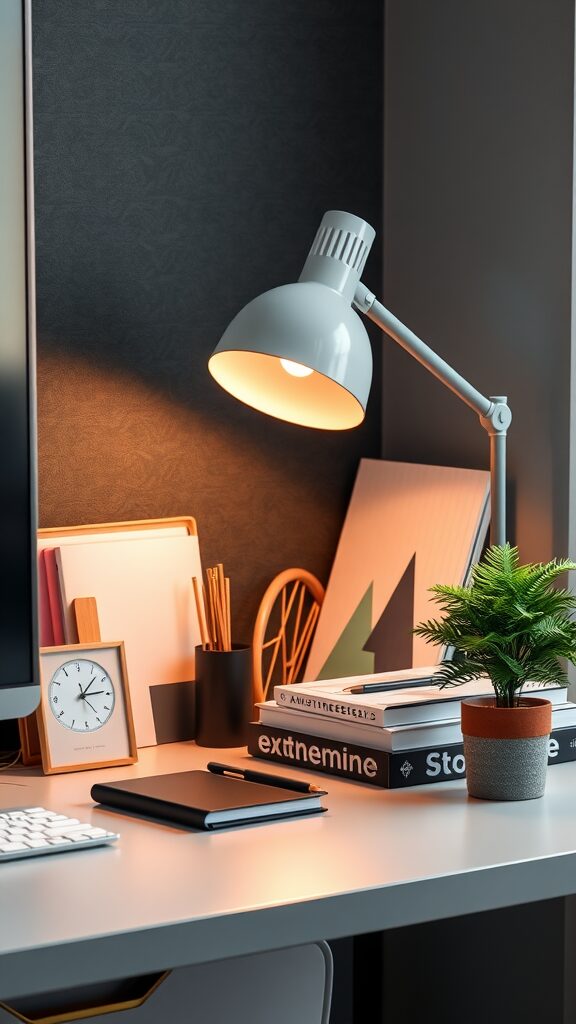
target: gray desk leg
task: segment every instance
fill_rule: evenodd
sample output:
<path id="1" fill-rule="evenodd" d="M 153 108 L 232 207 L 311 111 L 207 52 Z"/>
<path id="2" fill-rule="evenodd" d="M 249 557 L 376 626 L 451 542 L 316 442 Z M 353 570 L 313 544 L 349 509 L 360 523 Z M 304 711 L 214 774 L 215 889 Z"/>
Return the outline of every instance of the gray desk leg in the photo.
<path id="1" fill-rule="evenodd" d="M 563 1020 L 564 1024 L 573 1024 L 576 1019 L 576 896 L 568 896 L 565 900 L 564 937 L 565 941 L 564 950 L 564 1007 Z"/>
<path id="2" fill-rule="evenodd" d="M 350 937 L 336 940 L 331 940 L 329 944 L 333 958 L 333 976 L 332 1009 L 330 1017 L 330 1024 L 353 1024 L 354 1016 L 353 995 L 354 939 Z"/>

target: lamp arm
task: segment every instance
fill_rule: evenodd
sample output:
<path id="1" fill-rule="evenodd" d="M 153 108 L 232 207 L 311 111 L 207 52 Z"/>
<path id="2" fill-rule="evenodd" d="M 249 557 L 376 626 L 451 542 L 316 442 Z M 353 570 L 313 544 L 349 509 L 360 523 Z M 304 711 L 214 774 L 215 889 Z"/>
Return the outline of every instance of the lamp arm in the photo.
<path id="1" fill-rule="evenodd" d="M 490 436 L 491 508 L 490 544 L 504 544 L 506 540 L 506 433 L 513 417 L 505 396 L 485 397 L 383 306 L 363 284 L 358 283 L 354 297 L 354 305 L 477 413 L 484 428 Z"/>

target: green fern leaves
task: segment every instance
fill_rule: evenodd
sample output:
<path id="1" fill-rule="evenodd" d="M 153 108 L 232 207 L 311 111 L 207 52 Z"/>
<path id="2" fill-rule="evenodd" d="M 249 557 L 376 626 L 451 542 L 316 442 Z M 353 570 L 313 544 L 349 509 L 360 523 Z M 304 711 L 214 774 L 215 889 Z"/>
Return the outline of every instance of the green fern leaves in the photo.
<path id="1" fill-rule="evenodd" d="M 519 564 L 518 548 L 507 545 L 491 547 L 472 571 L 470 585 L 465 587 L 438 585 L 430 589 L 444 617 L 420 623 L 413 632 L 435 644 L 455 648 L 455 661 L 444 663 L 439 675 L 442 685 L 456 685 L 484 676 L 491 678 L 498 705 L 511 707 L 518 703 L 524 683 L 529 679 L 545 684 L 559 682 L 565 675 L 558 659 L 576 660 L 576 624 L 571 617 L 576 608 L 576 598 L 569 590 L 557 588 L 554 584 L 558 577 L 570 570 L 576 570 L 576 562 L 555 559 L 547 564 Z"/>

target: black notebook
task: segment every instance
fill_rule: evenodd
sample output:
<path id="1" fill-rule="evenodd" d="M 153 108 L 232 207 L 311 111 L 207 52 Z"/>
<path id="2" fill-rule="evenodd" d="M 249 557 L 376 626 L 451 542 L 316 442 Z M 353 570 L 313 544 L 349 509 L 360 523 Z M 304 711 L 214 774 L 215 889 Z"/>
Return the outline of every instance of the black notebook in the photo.
<path id="1" fill-rule="evenodd" d="M 320 794 L 301 793 L 288 789 L 228 777 L 201 770 L 96 784 L 90 789 L 93 800 L 109 807 L 165 820 L 174 824 L 210 830 L 228 826 L 284 818 L 296 815 L 317 813 L 326 810 L 320 803 Z"/>

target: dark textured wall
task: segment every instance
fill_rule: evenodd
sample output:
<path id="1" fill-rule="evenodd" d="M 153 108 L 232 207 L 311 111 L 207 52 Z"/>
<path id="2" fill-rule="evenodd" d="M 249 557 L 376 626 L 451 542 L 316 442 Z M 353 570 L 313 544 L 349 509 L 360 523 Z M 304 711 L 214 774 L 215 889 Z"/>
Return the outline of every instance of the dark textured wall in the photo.
<path id="1" fill-rule="evenodd" d="M 359 457 L 380 453 L 380 375 L 377 358 L 369 415 L 361 429 L 345 435 L 317 433 L 270 420 L 240 405 L 219 389 L 206 372 L 206 360 L 228 321 L 245 302 L 265 289 L 297 277 L 323 211 L 334 206 L 357 213 L 379 227 L 381 219 L 382 53 L 380 0 L 344 4 L 326 0 L 37 0 L 33 4 L 39 374 L 40 515 L 43 526 L 192 513 L 197 519 L 205 564 L 222 559 L 233 580 L 238 638 L 248 637 L 259 596 L 273 574 L 290 564 L 301 564 L 326 579 Z M 365 282 L 377 289 L 381 271 L 377 250 L 370 259 Z"/>
<path id="2" fill-rule="evenodd" d="M 572 0 L 436 0 L 388 0 L 386 9 L 384 285 L 386 304 L 485 394 L 508 394 L 514 417 L 509 435 L 510 535 L 517 540 L 523 558 L 538 560 L 568 554 L 570 451 L 569 419 L 571 355 L 572 173 L 574 65 L 574 5 Z M 405 355 L 388 344 L 385 355 L 384 406 L 384 453 L 387 457 L 479 468 L 488 464 L 488 441 L 475 416 Z"/>

